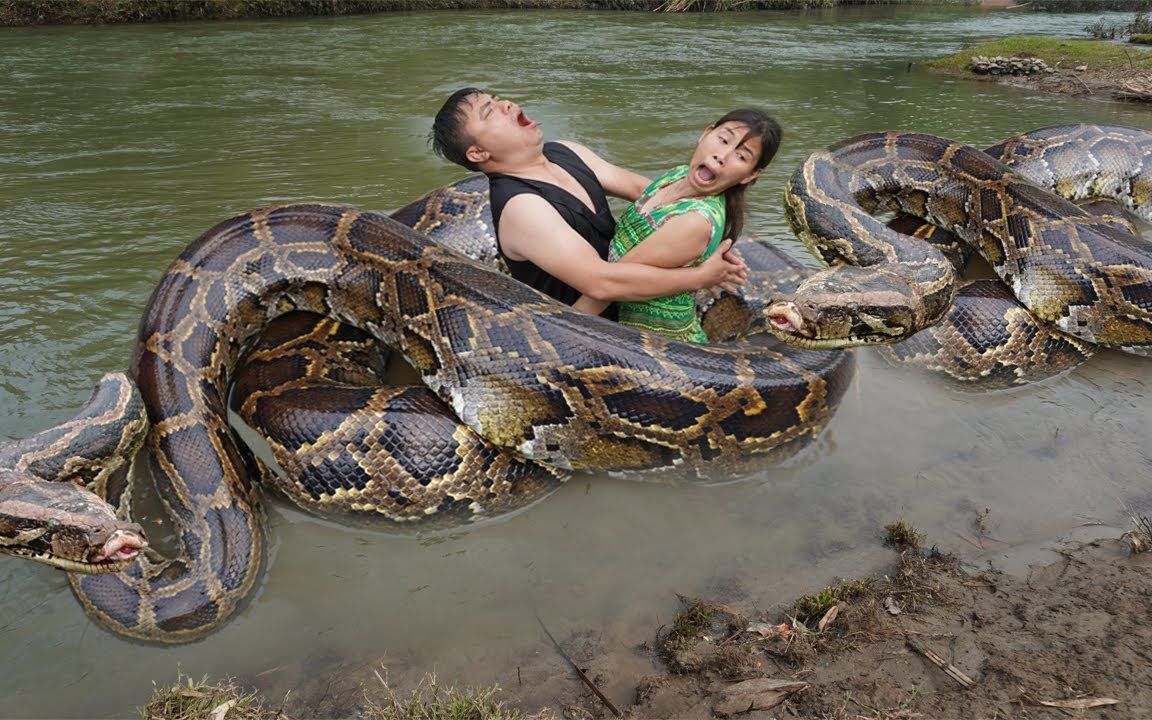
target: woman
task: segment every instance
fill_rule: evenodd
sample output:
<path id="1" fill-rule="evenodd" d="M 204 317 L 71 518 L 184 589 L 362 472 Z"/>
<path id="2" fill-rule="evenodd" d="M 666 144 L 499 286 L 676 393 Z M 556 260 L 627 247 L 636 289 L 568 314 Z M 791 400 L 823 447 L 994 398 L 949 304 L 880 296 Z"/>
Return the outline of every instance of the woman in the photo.
<path id="1" fill-rule="evenodd" d="M 745 208 L 745 192 L 778 150 L 781 133 L 778 123 L 763 111 L 742 108 L 728 113 L 704 130 L 688 164 L 680 166 L 655 179 L 621 215 L 611 245 L 611 259 L 623 262 L 635 262 L 669 268 L 700 264 L 742 231 Z M 685 292 L 645 301 L 617 303 L 620 324 L 651 330 L 676 340 L 699 343 L 708 342 L 696 316 L 694 292 Z M 573 307 L 598 315 L 607 304 L 584 296 Z"/>

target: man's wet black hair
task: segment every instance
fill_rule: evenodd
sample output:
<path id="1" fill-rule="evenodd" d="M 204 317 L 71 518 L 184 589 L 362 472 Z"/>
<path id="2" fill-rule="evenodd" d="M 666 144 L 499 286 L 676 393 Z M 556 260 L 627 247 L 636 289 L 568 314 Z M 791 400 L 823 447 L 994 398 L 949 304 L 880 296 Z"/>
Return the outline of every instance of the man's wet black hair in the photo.
<path id="1" fill-rule="evenodd" d="M 473 87 L 466 87 L 453 92 L 436 114 L 429 136 L 429 141 L 434 152 L 442 158 L 473 171 L 479 170 L 478 166 L 466 157 L 466 152 L 475 140 L 464 131 L 466 116 L 466 101 L 472 96 L 482 94 L 483 90 Z"/>

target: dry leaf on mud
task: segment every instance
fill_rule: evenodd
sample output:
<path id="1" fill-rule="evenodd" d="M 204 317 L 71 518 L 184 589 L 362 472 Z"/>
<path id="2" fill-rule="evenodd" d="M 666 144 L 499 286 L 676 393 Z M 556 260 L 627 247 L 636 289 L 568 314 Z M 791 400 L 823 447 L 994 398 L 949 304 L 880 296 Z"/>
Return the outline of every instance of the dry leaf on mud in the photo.
<path id="1" fill-rule="evenodd" d="M 843 604 L 842 602 L 838 602 L 837 604 L 832 606 L 824 615 L 819 622 L 817 628 L 818 632 L 821 632 L 836 619 Z"/>
<path id="2" fill-rule="evenodd" d="M 1110 698 L 1082 698 L 1080 699 L 1058 700 L 1053 701 L 1037 700 L 1038 704 L 1052 707 L 1072 709 L 1081 709 L 1118 704 L 1118 700 Z"/>
<path id="3" fill-rule="evenodd" d="M 900 615 L 902 612 L 901 608 L 899 607 L 892 596 L 887 596 L 884 601 L 884 608 L 892 615 Z"/>
<path id="4" fill-rule="evenodd" d="M 231 699 L 214 708 L 210 716 L 210 720 L 223 720 L 227 714 L 237 703 L 237 699 Z"/>
<path id="5" fill-rule="evenodd" d="M 756 633 L 765 638 L 778 637 L 786 639 L 791 631 L 787 623 L 773 624 L 757 622 L 759 623 L 752 623 L 746 628 L 746 632 L 751 632 Z"/>
<path id="6" fill-rule="evenodd" d="M 737 683 L 728 687 L 721 691 L 713 709 L 717 715 L 726 716 L 757 710 L 767 710 L 779 704 L 792 694 L 808 687 L 808 683 L 799 681 L 761 678 Z"/>

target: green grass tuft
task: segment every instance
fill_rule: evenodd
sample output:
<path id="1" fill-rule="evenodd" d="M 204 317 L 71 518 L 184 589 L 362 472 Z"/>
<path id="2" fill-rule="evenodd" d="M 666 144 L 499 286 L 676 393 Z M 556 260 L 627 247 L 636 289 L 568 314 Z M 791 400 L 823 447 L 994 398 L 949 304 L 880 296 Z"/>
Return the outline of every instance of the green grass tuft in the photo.
<path id="1" fill-rule="evenodd" d="M 822 617 L 825 613 L 839 602 L 866 594 L 870 587 L 870 581 L 866 579 L 858 579 L 843 582 L 839 585 L 827 587 L 812 595 L 806 595 L 796 600 L 794 604 L 794 617 L 801 622 L 806 622 L 811 619 Z"/>
<path id="2" fill-rule="evenodd" d="M 446 687 L 439 685 L 434 675 L 428 674 L 406 698 L 399 698 L 385 680 L 380 678 L 384 691 L 383 702 L 368 701 L 368 710 L 365 716 L 368 720 L 526 720 L 519 710 L 507 708 L 495 698 L 502 691 L 498 685 L 482 688 L 460 688 L 454 685 Z"/>
<path id="3" fill-rule="evenodd" d="M 179 676 L 174 685 L 155 688 L 147 705 L 140 709 L 140 720 L 202 720 L 210 717 L 223 706 L 229 705 L 221 714 L 229 720 L 271 720 L 279 716 L 279 712 L 267 712 L 256 699 L 256 693 L 245 693 L 234 680 L 226 679 L 210 684 L 206 677 L 197 682 L 190 677 Z"/>
<path id="4" fill-rule="evenodd" d="M 673 619 L 667 640 L 672 641 L 694 637 L 704 631 L 709 625 L 713 616 L 713 610 L 701 603 L 693 602 L 678 612 Z"/>
<path id="5" fill-rule="evenodd" d="M 952 71 L 966 71 L 973 56 L 1016 56 L 1041 58 L 1050 66 L 1068 69 L 1083 65 L 1093 68 L 1107 68 L 1130 67 L 1136 69 L 1152 69 L 1152 51 L 1138 50 L 1111 41 L 1048 38 L 1027 36 L 1021 36 L 993 41 L 975 46 L 958 53 L 927 62 L 928 67 Z"/>
<path id="6" fill-rule="evenodd" d="M 894 546 L 902 550 L 919 550 L 922 535 L 911 526 L 901 519 L 894 523 L 890 524 L 884 526 L 885 534 L 885 544 Z"/>

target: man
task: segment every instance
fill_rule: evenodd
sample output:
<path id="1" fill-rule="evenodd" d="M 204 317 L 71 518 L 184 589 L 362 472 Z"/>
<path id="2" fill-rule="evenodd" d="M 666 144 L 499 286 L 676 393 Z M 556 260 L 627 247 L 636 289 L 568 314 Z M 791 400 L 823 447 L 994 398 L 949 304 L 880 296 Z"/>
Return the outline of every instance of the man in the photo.
<path id="1" fill-rule="evenodd" d="M 464 88 L 452 94 L 436 116 L 431 136 L 434 151 L 445 159 L 488 176 L 498 249 L 514 277 L 571 306 L 582 294 L 599 301 L 645 300 L 693 290 L 743 284 L 747 268 L 735 255 L 726 253 L 731 243 L 727 239 L 718 252 L 699 266 L 668 269 L 632 262 L 607 262 L 608 249 L 615 227 L 604 193 L 634 201 L 650 183 L 647 178 L 609 163 L 576 142 L 544 142 L 542 130 L 518 105 L 475 88 Z"/>

